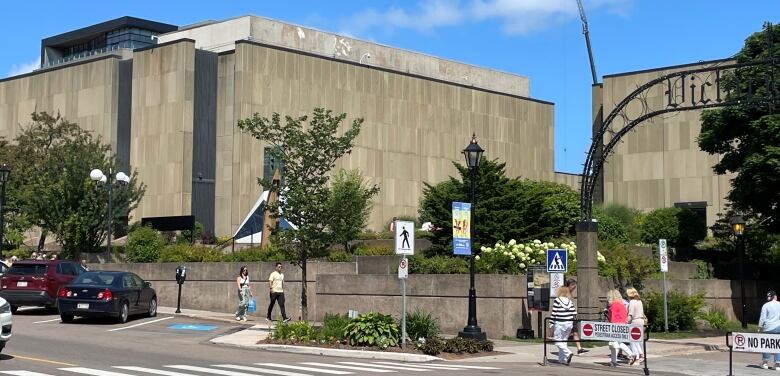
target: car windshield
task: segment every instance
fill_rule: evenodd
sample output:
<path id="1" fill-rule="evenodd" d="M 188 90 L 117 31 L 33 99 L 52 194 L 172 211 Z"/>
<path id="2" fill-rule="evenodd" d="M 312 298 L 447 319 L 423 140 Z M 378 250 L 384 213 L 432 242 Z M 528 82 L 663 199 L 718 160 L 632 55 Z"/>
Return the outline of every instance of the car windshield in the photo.
<path id="1" fill-rule="evenodd" d="M 47 269 L 47 265 L 43 264 L 26 264 L 14 263 L 7 273 L 8 274 L 22 275 L 26 275 L 45 276 Z"/>
<path id="2" fill-rule="evenodd" d="M 115 278 L 118 274 L 108 273 L 92 272 L 88 272 L 81 275 L 76 279 L 74 280 L 73 284 L 102 286 L 107 285 L 112 285 Z"/>

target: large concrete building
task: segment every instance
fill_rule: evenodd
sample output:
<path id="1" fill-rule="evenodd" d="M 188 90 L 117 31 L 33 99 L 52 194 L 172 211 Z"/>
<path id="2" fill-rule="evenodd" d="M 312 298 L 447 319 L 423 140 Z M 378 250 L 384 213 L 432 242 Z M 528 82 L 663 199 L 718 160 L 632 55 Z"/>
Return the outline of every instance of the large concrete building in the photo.
<path id="1" fill-rule="evenodd" d="M 506 161 L 508 175 L 541 180 L 558 180 L 576 186 L 576 176 L 553 173 L 553 103 L 530 98 L 529 80 L 521 76 L 473 66 L 258 17 L 246 16 L 218 22 L 208 22 L 182 27 L 125 17 L 44 39 L 41 48 L 41 68 L 31 73 L 0 80 L 0 136 L 11 140 L 28 121 L 33 111 L 57 112 L 107 140 L 127 168 L 136 169 L 148 189 L 133 218 L 192 214 L 218 235 L 232 235 L 262 192 L 255 179 L 271 173 L 263 144 L 236 129 L 236 122 L 257 113 L 269 117 L 273 112 L 295 116 L 310 114 L 316 106 L 366 119 L 353 152 L 341 160 L 338 167 L 360 169 L 369 180 L 381 187 L 371 218 L 371 228 L 378 229 L 393 216 L 416 214 L 424 182 L 438 183 L 457 172 L 450 162 L 462 160 L 460 152 L 475 132 L 488 157 Z"/>

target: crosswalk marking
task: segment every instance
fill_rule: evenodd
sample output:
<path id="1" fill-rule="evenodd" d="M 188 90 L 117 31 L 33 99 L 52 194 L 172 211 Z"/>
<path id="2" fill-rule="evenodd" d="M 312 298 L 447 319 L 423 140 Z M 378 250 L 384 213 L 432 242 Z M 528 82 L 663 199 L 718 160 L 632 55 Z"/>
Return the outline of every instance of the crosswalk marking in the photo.
<path id="1" fill-rule="evenodd" d="M 422 372 L 428 372 L 432 370 L 421 368 L 417 368 L 410 366 L 394 366 L 375 364 L 370 364 L 371 367 L 375 367 L 384 369 L 399 370 L 409 371 Z M 337 362 L 341 364 L 356 365 L 364 365 L 366 364 L 355 362 Z"/>
<path id="2" fill-rule="evenodd" d="M 300 364 L 302 364 L 318 366 L 322 367 L 326 367 L 342 369 L 348 369 L 353 370 L 371 372 L 384 373 L 388 373 L 396 372 L 389 370 L 372 368 L 360 367 L 342 365 L 334 364 L 323 363 L 311 362 L 304 362 Z"/>
<path id="3" fill-rule="evenodd" d="M 417 368 L 429 369 L 448 370 L 462 370 L 464 369 L 449 366 L 437 367 L 433 368 L 423 364 L 411 363 L 406 363 L 386 362 L 372 362 L 375 364 L 379 364 L 395 366 L 409 366 Z"/>
<path id="4" fill-rule="evenodd" d="M 337 375 L 343 375 L 354 374 L 351 372 L 332 370 L 325 370 L 317 368 L 297 366 L 291 365 L 272 363 L 255 363 L 256 365 L 260 365 L 264 366 L 269 367 L 283 368 L 296 370 L 317 372 L 321 373 Z"/>
<path id="5" fill-rule="evenodd" d="M 69 368 L 59 368 L 59 370 L 72 372 L 95 376 L 134 376 L 129 374 L 117 372 L 108 371 L 104 371 L 90 368 L 78 367 L 73 367 Z"/>
<path id="6" fill-rule="evenodd" d="M 212 365 L 218 367 L 229 368 L 239 370 L 259 373 L 264 374 L 272 374 L 286 376 L 314 376 L 310 374 L 291 372 L 276 370 L 265 368 L 251 367 L 247 366 L 233 365 Z"/>
<path id="7" fill-rule="evenodd" d="M 212 368 L 202 367 L 183 365 L 167 365 L 164 367 L 174 368 L 193 371 L 198 372 L 214 374 L 228 376 L 257 376 L 257 375 L 244 372 L 240 372 L 224 370 L 216 369 Z"/>
<path id="8" fill-rule="evenodd" d="M 131 366 L 114 366 L 114 368 L 117 368 L 132 371 L 141 372 L 166 376 L 196 376 L 191 374 L 183 373 L 173 371 L 152 369 L 150 368 Z"/>
<path id="9" fill-rule="evenodd" d="M 463 369 L 487 370 L 499 370 L 500 368 L 495 367 L 479 366 L 461 365 L 439 364 L 426 364 L 427 367 L 432 367 L 439 368 L 443 369 L 443 367 L 455 367 Z"/>
<path id="10" fill-rule="evenodd" d="M 20 370 L 16 371 L 0 371 L 0 373 L 5 374 L 17 376 L 51 376 L 53 375 L 29 371 Z"/>

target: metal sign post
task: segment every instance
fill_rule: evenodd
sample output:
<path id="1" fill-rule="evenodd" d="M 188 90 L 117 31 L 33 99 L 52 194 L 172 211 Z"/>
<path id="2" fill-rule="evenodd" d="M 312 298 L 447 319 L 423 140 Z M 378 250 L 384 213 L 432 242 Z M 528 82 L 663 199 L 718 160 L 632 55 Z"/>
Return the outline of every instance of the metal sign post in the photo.
<path id="1" fill-rule="evenodd" d="M 406 327 L 406 313 L 407 309 L 406 290 L 406 281 L 408 277 L 408 260 L 405 255 L 414 255 L 414 230 L 415 232 L 414 222 L 398 220 L 394 222 L 394 229 L 395 253 L 402 256 L 399 262 L 398 271 L 398 277 L 401 282 L 402 301 L 401 324 L 401 347 L 405 348 L 407 338 Z"/>
<path id="2" fill-rule="evenodd" d="M 667 244 L 666 239 L 659 239 L 659 247 L 660 269 L 662 273 L 662 278 L 664 302 L 664 326 L 665 332 L 668 332 L 668 317 L 667 294 L 667 288 L 666 275 L 668 271 L 668 261 Z"/>
<path id="3" fill-rule="evenodd" d="M 406 313 L 407 309 L 406 290 L 406 282 L 408 275 L 408 260 L 404 255 L 399 262 L 398 271 L 398 277 L 401 281 L 402 299 L 401 327 L 401 347 L 405 348 L 406 341 L 407 337 L 406 330 Z"/>

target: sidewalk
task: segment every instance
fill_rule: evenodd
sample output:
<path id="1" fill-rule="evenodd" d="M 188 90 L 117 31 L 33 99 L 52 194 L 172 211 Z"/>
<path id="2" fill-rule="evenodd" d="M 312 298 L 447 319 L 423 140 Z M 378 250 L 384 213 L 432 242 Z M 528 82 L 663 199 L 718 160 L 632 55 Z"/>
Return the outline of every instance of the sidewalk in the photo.
<path id="1" fill-rule="evenodd" d="M 158 307 L 158 313 L 177 315 L 199 319 L 217 321 L 243 326 L 243 329 L 214 338 L 210 342 L 215 344 L 262 350 L 344 357 L 378 359 L 414 362 L 423 362 L 441 360 L 441 358 L 423 355 L 387 352 L 331 349 L 312 347 L 263 344 L 256 343 L 266 338 L 273 329 L 273 323 L 251 316 L 246 323 L 236 321 L 233 314 L 184 309 L 178 314 L 173 307 Z M 647 356 L 651 368 L 653 359 L 671 355 L 678 356 L 713 351 L 728 351 L 723 336 L 716 337 L 702 337 L 673 340 L 652 339 L 647 342 Z M 503 340 L 492 340 L 495 344 L 495 351 L 506 353 L 501 355 L 477 357 L 457 360 L 461 362 L 504 362 L 541 363 L 543 359 L 544 344 L 540 343 Z M 572 363 L 608 363 L 610 351 L 607 345 L 588 349 L 587 353 L 574 357 Z M 555 362 L 557 349 L 552 343 L 547 343 L 547 359 Z M 570 342 L 570 349 L 574 349 L 574 344 Z"/>

